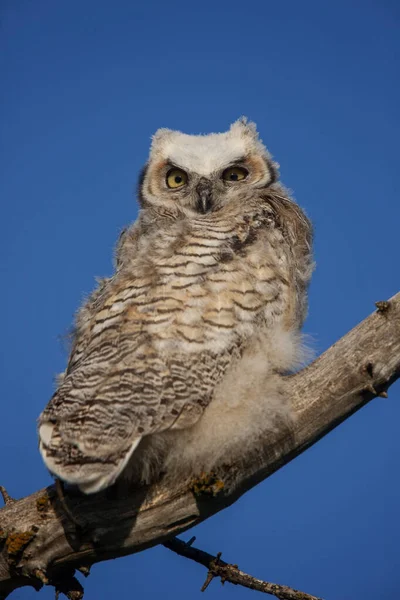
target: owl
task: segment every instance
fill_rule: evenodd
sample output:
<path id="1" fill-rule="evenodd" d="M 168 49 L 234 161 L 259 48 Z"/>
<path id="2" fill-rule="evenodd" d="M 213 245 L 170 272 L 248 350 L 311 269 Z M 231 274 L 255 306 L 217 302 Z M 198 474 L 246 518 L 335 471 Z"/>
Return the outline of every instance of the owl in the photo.
<path id="1" fill-rule="evenodd" d="M 56 391 L 39 419 L 40 450 L 46 466 L 55 476 L 89 494 L 101 491 L 119 481 L 149 483 L 161 477 L 180 477 L 238 461 L 251 452 L 256 456 L 263 435 L 290 416 L 290 403 L 279 388 L 278 375 L 292 370 L 302 359 L 301 327 L 307 310 L 307 289 L 313 266 L 311 251 L 312 229 L 308 219 L 278 180 L 278 167 L 258 136 L 256 125 L 241 117 L 224 134 L 192 135 L 160 128 L 153 137 L 149 159 L 140 176 L 138 190 L 140 209 L 137 221 L 123 232 L 117 247 L 115 273 L 108 279 L 103 279 L 77 314 L 72 348 L 67 367 Z"/>

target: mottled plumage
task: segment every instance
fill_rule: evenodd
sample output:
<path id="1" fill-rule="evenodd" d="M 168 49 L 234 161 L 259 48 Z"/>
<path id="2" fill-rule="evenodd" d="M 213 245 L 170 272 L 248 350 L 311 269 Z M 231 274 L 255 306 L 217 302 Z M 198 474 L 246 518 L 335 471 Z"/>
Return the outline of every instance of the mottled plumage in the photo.
<path id="1" fill-rule="evenodd" d="M 124 232 L 118 244 L 115 276 L 102 281 L 78 314 L 73 346 L 65 376 L 40 418 L 41 453 L 49 469 L 62 479 L 90 494 L 111 485 L 125 468 L 124 475 L 146 481 L 161 471 L 178 470 L 180 457 L 183 465 L 185 450 L 198 468 L 210 467 L 210 449 L 216 457 L 218 448 L 233 448 L 235 441 L 234 420 L 227 414 L 227 426 L 213 436 L 210 432 L 231 408 L 215 396 L 247 360 L 250 365 L 252 348 L 265 360 L 265 374 L 291 369 L 299 357 L 299 331 L 306 312 L 306 289 L 311 273 L 311 229 L 307 219 L 277 180 L 277 167 L 259 140 L 254 125 L 240 119 L 227 133 L 207 136 L 190 136 L 162 129 L 154 137 L 150 159 L 142 175 L 139 192 L 141 210 L 137 222 Z M 222 404 L 212 426 L 203 427 L 214 402 Z M 235 393 L 225 391 L 231 404 Z M 244 424 L 237 421 L 237 431 Z M 259 400 L 268 404 L 268 397 Z"/>

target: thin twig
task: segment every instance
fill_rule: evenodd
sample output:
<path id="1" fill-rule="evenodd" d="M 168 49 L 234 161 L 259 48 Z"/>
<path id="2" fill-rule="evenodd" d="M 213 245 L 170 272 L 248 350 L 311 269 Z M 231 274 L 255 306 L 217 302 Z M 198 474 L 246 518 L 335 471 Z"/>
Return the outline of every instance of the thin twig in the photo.
<path id="1" fill-rule="evenodd" d="M 0 486 L 0 492 L 1 494 L 5 505 L 9 505 L 11 503 L 15 502 L 15 499 L 10 496 L 6 490 L 4 486 Z"/>
<path id="2" fill-rule="evenodd" d="M 184 557 L 192 560 L 204 566 L 208 569 L 208 574 L 205 582 L 200 591 L 204 591 L 208 586 L 214 577 L 220 577 L 222 582 L 228 581 L 233 584 L 242 586 L 251 589 L 275 596 L 281 600 L 322 600 L 322 599 L 286 586 L 263 581 L 247 574 L 242 571 L 235 565 L 227 563 L 221 560 L 219 553 L 215 556 L 194 547 L 177 538 L 173 538 L 162 544 L 167 548 Z"/>

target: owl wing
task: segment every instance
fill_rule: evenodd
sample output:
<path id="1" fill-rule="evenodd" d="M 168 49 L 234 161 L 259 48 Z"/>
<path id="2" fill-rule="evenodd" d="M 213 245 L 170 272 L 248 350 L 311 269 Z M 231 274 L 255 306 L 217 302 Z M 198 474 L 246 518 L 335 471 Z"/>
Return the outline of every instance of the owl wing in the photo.
<path id="1" fill-rule="evenodd" d="M 93 493 L 111 485 L 123 470 L 143 436 L 174 427 L 188 426 L 196 421 L 209 401 L 216 383 L 221 375 L 224 362 L 207 352 L 195 352 L 184 355 L 160 350 L 157 344 L 158 339 L 152 328 L 167 327 L 175 310 L 164 300 L 163 309 L 143 311 L 140 298 L 148 302 L 150 290 L 145 287 L 131 284 L 116 291 L 112 282 L 104 284 L 99 298 L 90 298 L 91 306 L 81 309 L 89 314 L 95 310 L 95 317 L 83 319 L 85 323 L 78 332 L 64 380 L 39 418 L 40 451 L 49 470 L 62 479 L 78 486 L 86 493 Z"/>

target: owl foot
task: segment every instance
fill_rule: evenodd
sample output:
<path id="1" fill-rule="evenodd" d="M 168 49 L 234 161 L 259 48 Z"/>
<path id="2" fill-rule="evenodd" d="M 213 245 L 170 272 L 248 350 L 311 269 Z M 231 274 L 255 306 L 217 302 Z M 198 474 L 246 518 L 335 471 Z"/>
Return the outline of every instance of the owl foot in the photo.
<path id="1" fill-rule="evenodd" d="M 197 477 L 192 479 L 189 486 L 191 490 L 195 496 L 201 496 L 205 495 L 210 496 L 216 496 L 223 491 L 224 487 L 224 482 L 218 478 L 215 472 L 213 471 L 207 473 L 203 472 Z"/>

